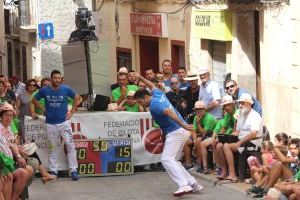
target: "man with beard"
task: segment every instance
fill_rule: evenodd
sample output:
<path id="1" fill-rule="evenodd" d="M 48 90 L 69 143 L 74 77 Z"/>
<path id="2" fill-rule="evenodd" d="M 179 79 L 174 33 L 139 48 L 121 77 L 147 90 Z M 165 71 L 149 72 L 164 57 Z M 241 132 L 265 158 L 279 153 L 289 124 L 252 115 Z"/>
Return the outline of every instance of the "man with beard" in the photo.
<path id="1" fill-rule="evenodd" d="M 175 181 L 178 186 L 178 190 L 172 194 L 175 196 L 181 196 L 185 194 L 194 192 L 196 193 L 200 192 L 203 188 L 185 169 L 182 165 L 178 160 L 182 152 L 184 146 L 186 142 L 191 135 L 189 131 L 193 129 L 192 125 L 188 125 L 183 119 L 179 113 L 174 108 L 168 100 L 164 93 L 154 86 L 152 82 L 146 79 L 138 74 L 135 75 L 141 80 L 146 83 L 151 90 L 151 93 L 144 89 L 139 90 L 135 93 L 135 97 L 136 101 L 146 107 L 149 106 L 150 112 L 154 120 L 158 124 L 162 131 L 165 137 L 164 148 L 161 157 L 161 162 L 169 175 Z"/>
<path id="2" fill-rule="evenodd" d="M 79 98 L 71 88 L 65 85 L 61 84 L 61 79 L 62 77 L 60 71 L 54 69 L 51 73 L 51 85 L 41 88 L 37 93 L 32 100 L 34 104 L 44 111 L 46 118 L 46 128 L 48 143 L 48 158 L 49 164 L 50 174 L 57 176 L 58 169 L 57 158 L 56 152 L 57 154 L 58 145 L 60 142 L 60 138 L 62 137 L 66 146 L 67 150 L 67 154 L 71 177 L 75 181 L 80 180 L 77 171 L 78 165 L 76 157 L 75 145 L 73 141 L 70 119 L 76 111 L 77 106 L 78 104 Z M 73 105 L 70 111 L 68 113 L 68 98 L 74 99 Z M 45 100 L 45 107 L 41 106 L 38 101 L 42 98 L 46 99 Z"/>
<path id="3" fill-rule="evenodd" d="M 239 116 L 237 120 L 236 130 L 232 133 L 238 136 L 239 141 L 235 143 L 225 143 L 223 149 L 226 161 L 228 166 L 229 174 L 225 179 L 228 182 L 237 182 L 237 177 L 235 172 L 234 161 L 234 157 L 233 153 L 238 151 L 241 152 L 244 150 L 245 146 L 249 147 L 258 148 L 262 144 L 262 139 L 256 139 L 257 137 L 262 136 L 262 132 L 263 128 L 261 115 L 251 108 L 253 101 L 251 95 L 247 94 L 248 93 L 243 93 L 238 100 L 239 104 L 239 110 L 240 108 Z M 222 166 L 222 168 L 226 168 L 226 166 Z"/>

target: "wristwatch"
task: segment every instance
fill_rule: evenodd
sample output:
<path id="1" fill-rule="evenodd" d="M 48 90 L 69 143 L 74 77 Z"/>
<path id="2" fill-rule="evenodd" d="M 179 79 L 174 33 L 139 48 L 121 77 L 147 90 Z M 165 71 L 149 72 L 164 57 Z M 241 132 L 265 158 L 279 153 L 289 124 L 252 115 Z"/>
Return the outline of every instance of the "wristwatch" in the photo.
<path id="1" fill-rule="evenodd" d="M 23 157 L 19 154 L 15 156 L 17 157 L 15 158 L 19 158 Z"/>

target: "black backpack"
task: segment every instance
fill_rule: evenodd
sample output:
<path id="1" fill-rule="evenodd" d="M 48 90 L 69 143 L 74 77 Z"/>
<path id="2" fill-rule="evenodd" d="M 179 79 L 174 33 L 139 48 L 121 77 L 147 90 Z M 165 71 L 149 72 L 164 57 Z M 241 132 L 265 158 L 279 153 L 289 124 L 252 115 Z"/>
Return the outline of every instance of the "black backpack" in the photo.
<path id="1" fill-rule="evenodd" d="M 96 111 L 105 111 L 107 109 L 108 105 L 110 102 L 110 98 L 107 96 L 100 95 L 96 95 L 95 101 L 93 105 L 93 110 Z"/>

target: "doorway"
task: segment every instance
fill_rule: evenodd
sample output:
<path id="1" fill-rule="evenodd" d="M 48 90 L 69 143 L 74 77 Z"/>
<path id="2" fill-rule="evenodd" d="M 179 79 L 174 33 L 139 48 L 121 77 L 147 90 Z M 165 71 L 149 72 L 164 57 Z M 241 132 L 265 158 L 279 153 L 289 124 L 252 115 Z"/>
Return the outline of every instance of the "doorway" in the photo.
<path id="1" fill-rule="evenodd" d="M 173 73 L 177 73 L 179 67 L 185 67 L 185 43 L 182 41 L 172 40 L 171 43 L 171 51 L 172 69 Z"/>
<path id="2" fill-rule="evenodd" d="M 140 56 L 140 73 L 143 74 L 144 74 L 146 70 L 150 68 L 154 70 L 154 72 L 157 72 L 159 69 L 159 45 L 158 38 L 154 37 L 143 36 L 139 36 Z"/>

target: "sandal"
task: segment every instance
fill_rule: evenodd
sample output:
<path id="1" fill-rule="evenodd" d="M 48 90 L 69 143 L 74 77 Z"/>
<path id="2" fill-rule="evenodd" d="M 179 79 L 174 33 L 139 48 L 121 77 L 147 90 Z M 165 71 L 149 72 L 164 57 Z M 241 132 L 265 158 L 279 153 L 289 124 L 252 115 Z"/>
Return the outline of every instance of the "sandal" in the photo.
<path id="1" fill-rule="evenodd" d="M 202 171 L 203 174 L 210 174 L 210 169 L 208 167 L 204 167 Z"/>

